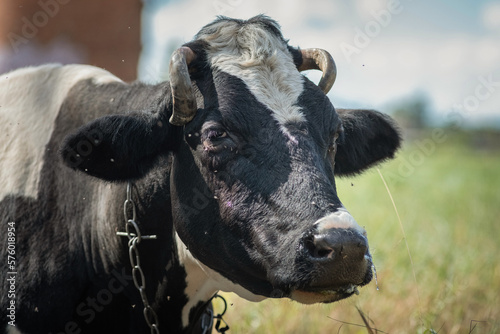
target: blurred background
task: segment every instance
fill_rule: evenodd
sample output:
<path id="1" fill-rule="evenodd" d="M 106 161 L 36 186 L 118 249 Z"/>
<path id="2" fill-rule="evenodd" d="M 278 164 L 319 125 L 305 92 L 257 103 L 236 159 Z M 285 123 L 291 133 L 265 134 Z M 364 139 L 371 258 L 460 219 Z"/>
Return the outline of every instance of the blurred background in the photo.
<path id="1" fill-rule="evenodd" d="M 15 68 L 31 65 L 36 65 L 53 62 L 66 64 L 71 63 L 85 63 L 102 67 L 127 81 L 134 80 L 137 76 L 137 66 L 141 48 L 141 17 L 142 3 L 138 0 L 122 0 L 118 2 L 110 0 L 90 0 L 86 1 L 68 0 L 1 0 L 0 5 L 0 74 Z"/>
<path id="2" fill-rule="evenodd" d="M 329 96 L 336 107 L 377 109 L 390 114 L 398 120 L 406 143 L 396 159 L 358 177 L 339 181 L 339 196 L 358 222 L 367 229 L 378 275 L 378 289 L 375 281 L 361 289 L 361 295 L 336 304 L 305 306 L 289 301 L 269 300 L 259 303 L 247 302 L 232 294 L 226 294 L 230 305 L 225 319 L 234 333 L 368 333 L 367 324 L 379 333 L 500 333 L 500 1 L 486 0 L 469 1 L 393 0 L 275 0 L 123 0 L 119 2 L 110 0 L 0 0 L 0 72 L 27 65 L 50 62 L 91 64 L 105 68 L 126 81 L 141 80 L 153 83 L 168 79 L 168 64 L 172 51 L 191 39 L 199 29 L 219 15 L 245 19 L 263 13 L 277 20 L 290 44 L 304 48 L 319 47 L 329 51 L 337 62 L 338 78 Z M 319 72 L 311 71 L 305 74 L 316 83 L 321 76 Z"/>

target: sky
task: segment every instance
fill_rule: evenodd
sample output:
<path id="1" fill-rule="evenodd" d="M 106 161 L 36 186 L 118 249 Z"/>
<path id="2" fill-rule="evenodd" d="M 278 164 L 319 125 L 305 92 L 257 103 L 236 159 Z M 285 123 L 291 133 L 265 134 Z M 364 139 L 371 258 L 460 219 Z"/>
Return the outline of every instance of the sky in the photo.
<path id="1" fill-rule="evenodd" d="M 328 95 L 335 107 L 352 108 L 371 108 L 387 112 L 397 104 L 416 97 L 421 97 L 428 101 L 433 123 L 441 125 L 453 120 L 464 126 L 500 125 L 500 1 L 484 0 L 453 1 L 449 0 L 299 0 L 157 0 L 147 3 L 144 15 L 144 48 L 139 71 L 141 79 L 152 82 L 164 79 L 168 72 L 168 64 L 171 52 L 183 43 L 190 41 L 198 30 L 219 15 L 246 19 L 258 14 L 265 14 L 273 18 L 281 25 L 283 34 L 291 45 L 303 48 L 316 47 L 329 51 L 335 59 L 338 72 L 337 80 Z M 318 71 L 309 71 L 305 74 L 317 83 L 321 75 Z"/>

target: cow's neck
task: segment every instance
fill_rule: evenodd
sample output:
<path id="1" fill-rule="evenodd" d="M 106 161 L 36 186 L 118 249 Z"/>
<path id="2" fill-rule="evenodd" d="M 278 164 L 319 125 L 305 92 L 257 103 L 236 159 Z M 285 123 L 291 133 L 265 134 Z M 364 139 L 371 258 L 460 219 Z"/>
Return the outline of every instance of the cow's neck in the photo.
<path id="1" fill-rule="evenodd" d="M 196 328 L 200 319 L 198 317 L 202 314 L 213 295 L 220 290 L 236 293 L 246 299 L 254 301 L 260 301 L 265 297 L 255 295 L 238 285 L 230 281 L 215 271 L 199 262 L 191 253 L 188 248 L 173 229 L 172 214 L 170 200 L 170 172 L 169 167 L 173 156 L 169 156 L 163 161 L 159 161 L 158 166 L 164 166 L 153 170 L 143 179 L 136 183 L 132 196 L 137 205 L 139 224 L 144 227 L 143 234 L 156 234 L 163 235 L 163 240 L 151 241 L 144 241 L 140 246 L 144 248 L 150 247 L 150 265 L 157 269 L 156 276 L 150 279 L 163 282 L 158 290 L 157 301 L 160 306 L 158 317 L 167 321 L 162 321 L 162 327 L 171 326 L 181 320 L 181 326 L 184 330 Z M 166 274 L 166 279 L 160 276 Z"/>
<path id="2" fill-rule="evenodd" d="M 151 283 L 147 288 L 159 291 L 154 298 L 160 323 L 160 328 L 168 328 L 167 332 L 200 332 L 201 326 L 200 317 L 209 305 L 210 298 L 216 293 L 217 289 L 212 281 L 208 279 L 206 274 L 191 255 L 177 235 L 173 228 L 170 199 L 169 168 L 164 166 L 169 166 L 171 157 L 165 157 L 165 161 L 160 161 L 158 165 L 163 167 L 155 168 L 143 179 L 133 184 L 132 199 L 137 205 L 137 223 L 141 226 L 141 234 L 154 234 L 158 236 L 158 240 L 144 240 L 140 245 L 141 263 L 145 263 L 147 274 L 146 280 Z M 125 198 L 125 187 L 120 192 L 124 192 L 117 197 Z M 157 289 L 155 282 L 161 282 Z"/>
<path id="3" fill-rule="evenodd" d="M 183 326 L 192 322 L 196 309 L 209 300 L 219 291 L 233 292 L 246 299 L 252 301 L 257 302 L 267 298 L 263 296 L 256 295 L 245 289 L 241 286 L 232 282 L 225 278 L 220 274 L 198 261 L 191 253 L 188 248 L 181 240 L 177 233 L 175 233 L 175 239 L 179 256 L 179 261 L 184 268 L 187 274 L 186 279 L 187 286 L 185 292 L 188 297 L 188 302 L 184 307 L 182 311 L 182 318 Z"/>

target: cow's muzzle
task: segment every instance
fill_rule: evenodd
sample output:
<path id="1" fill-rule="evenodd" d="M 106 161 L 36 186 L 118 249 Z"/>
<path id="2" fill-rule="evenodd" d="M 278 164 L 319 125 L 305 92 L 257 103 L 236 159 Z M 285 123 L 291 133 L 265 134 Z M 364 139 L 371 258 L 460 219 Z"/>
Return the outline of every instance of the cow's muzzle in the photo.
<path id="1" fill-rule="evenodd" d="M 302 258 L 309 262 L 313 272 L 310 283 L 296 291 L 292 293 L 292 298 L 302 303 L 331 302 L 348 297 L 358 292 L 357 288 L 370 282 L 372 278 L 372 262 L 365 230 L 358 225 L 354 219 L 344 208 L 317 221 L 313 229 L 304 238 L 301 245 Z"/>

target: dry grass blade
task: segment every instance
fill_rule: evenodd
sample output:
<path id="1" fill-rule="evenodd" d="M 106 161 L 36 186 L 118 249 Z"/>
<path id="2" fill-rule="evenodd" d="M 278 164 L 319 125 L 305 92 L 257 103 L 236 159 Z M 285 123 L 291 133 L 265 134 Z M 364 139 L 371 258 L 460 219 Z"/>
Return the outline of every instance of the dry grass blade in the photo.
<path id="1" fill-rule="evenodd" d="M 470 334 L 475 330 L 477 325 L 479 324 L 477 323 L 489 323 L 486 321 L 472 320 L 470 321 L 469 334 Z"/>
<path id="2" fill-rule="evenodd" d="M 375 333 L 371 327 L 368 320 L 367 321 L 366 317 L 362 311 L 357 307 L 356 308 L 361 317 L 363 321 L 366 326 L 367 330 L 369 334 L 375 334 Z"/>
<path id="3" fill-rule="evenodd" d="M 413 261 L 410 249 L 403 224 L 396 206 L 395 202 L 387 184 L 379 168 L 376 168 L 377 171 L 387 191 L 394 208 L 403 236 L 406 246 L 409 258 L 411 265 L 415 286 L 417 297 L 419 308 L 418 306 L 419 317 L 423 327 L 424 323 L 422 315 L 422 311 L 420 295 Z"/>
<path id="4" fill-rule="evenodd" d="M 339 329 L 344 325 L 348 325 L 353 326 L 367 328 L 368 333 L 370 334 L 381 333 L 387 334 L 389 333 L 371 327 L 366 317 L 358 307 L 357 309 L 363 319 L 364 325 L 360 324 L 353 323 L 340 320 L 328 316 L 329 319 L 336 321 L 343 324 Z"/>

